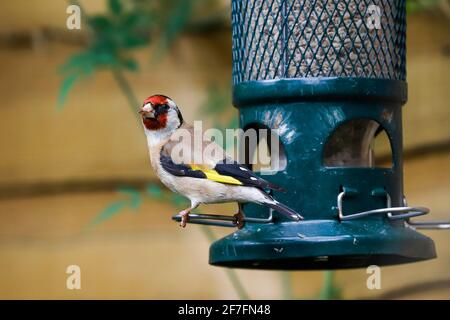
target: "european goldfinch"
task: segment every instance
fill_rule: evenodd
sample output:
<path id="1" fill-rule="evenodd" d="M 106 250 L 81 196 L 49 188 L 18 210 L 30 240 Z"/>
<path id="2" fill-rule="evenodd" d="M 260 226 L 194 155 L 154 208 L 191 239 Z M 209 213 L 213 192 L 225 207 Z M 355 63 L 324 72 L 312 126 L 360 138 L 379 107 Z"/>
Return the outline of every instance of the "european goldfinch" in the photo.
<path id="1" fill-rule="evenodd" d="M 190 212 L 201 204 L 232 202 L 242 203 L 249 202 L 267 206 L 282 214 L 286 215 L 296 221 L 303 219 L 298 213 L 275 200 L 266 190 L 282 190 L 281 188 L 259 177 L 246 167 L 232 160 L 219 145 L 212 141 L 203 141 L 197 146 L 189 139 L 180 138 L 187 132 L 195 139 L 194 135 L 199 133 L 194 131 L 192 126 L 183 121 L 182 114 L 173 100 L 163 95 L 154 95 L 147 98 L 143 103 L 140 113 L 148 145 L 151 163 L 156 174 L 164 185 L 171 190 L 188 198 L 191 203 L 190 207 L 180 212 L 182 228 L 186 226 Z M 181 155 L 181 159 L 174 159 L 174 155 L 179 155 L 180 146 L 189 150 L 188 155 Z M 235 215 L 237 225 L 242 226 L 243 213 L 240 208 L 238 214 Z M 193 163 L 192 159 L 196 160 L 196 155 L 203 152 L 208 147 L 210 152 L 203 154 L 200 158 L 202 163 Z"/>

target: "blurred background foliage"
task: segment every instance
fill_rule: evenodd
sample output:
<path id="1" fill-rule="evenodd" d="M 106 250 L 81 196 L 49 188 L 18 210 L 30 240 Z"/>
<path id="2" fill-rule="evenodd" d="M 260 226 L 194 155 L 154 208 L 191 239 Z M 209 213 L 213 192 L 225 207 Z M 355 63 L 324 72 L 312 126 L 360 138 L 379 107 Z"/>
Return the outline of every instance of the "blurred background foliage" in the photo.
<path id="1" fill-rule="evenodd" d="M 76 81 L 84 78 L 101 69 L 110 69 L 115 75 L 119 83 L 123 81 L 121 72 L 126 71 L 136 72 L 139 68 L 137 60 L 132 56 L 133 50 L 144 46 L 148 46 L 153 42 L 157 43 L 157 52 L 153 53 L 155 60 L 165 54 L 175 40 L 183 31 L 196 30 L 208 31 L 212 26 L 211 19 L 216 22 L 215 13 L 208 12 L 215 8 L 213 0 L 180 0 L 152 1 L 134 0 L 130 1 L 108 0 L 108 12 L 90 16 L 83 10 L 83 20 L 89 28 L 90 34 L 88 46 L 85 50 L 70 57 L 60 70 L 65 77 L 62 83 L 59 98 L 59 107 L 63 105 L 68 93 Z M 137 101 L 132 95 L 128 87 L 125 91 L 131 105 L 138 105 Z M 82 7 L 78 1 L 72 1 L 71 3 Z M 193 18 L 206 15 L 207 19 Z"/>
<path id="2" fill-rule="evenodd" d="M 447 16 L 448 18 L 449 10 L 449 5 L 447 0 L 407 0 L 407 11 L 408 13 L 412 13 L 425 10 L 433 10 L 437 9 L 443 11 Z"/>

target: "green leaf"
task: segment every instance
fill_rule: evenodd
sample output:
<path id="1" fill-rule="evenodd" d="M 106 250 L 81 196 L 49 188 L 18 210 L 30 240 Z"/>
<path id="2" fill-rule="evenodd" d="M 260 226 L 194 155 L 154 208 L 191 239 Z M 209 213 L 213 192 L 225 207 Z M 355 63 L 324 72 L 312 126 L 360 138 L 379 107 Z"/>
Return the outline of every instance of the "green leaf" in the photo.
<path id="1" fill-rule="evenodd" d="M 101 50 L 96 54 L 95 61 L 96 65 L 100 67 L 111 66 L 116 66 L 120 63 L 115 53 L 108 50 Z"/>
<path id="2" fill-rule="evenodd" d="M 187 0 L 180 0 L 176 2 L 175 6 L 168 14 L 169 18 L 167 24 L 162 28 L 162 32 L 161 37 L 158 56 L 168 49 L 174 40 L 186 25 L 191 15 L 193 7 L 195 1 Z"/>
<path id="3" fill-rule="evenodd" d="M 63 107 L 66 101 L 68 95 L 70 91 L 71 90 L 78 79 L 78 74 L 70 74 L 62 81 L 59 92 L 57 103 L 57 110 L 61 110 Z"/>
<path id="4" fill-rule="evenodd" d="M 139 66 L 136 60 L 129 58 L 130 59 L 125 59 L 121 61 L 121 65 L 125 68 L 130 71 L 137 71 L 139 70 Z"/>
<path id="5" fill-rule="evenodd" d="M 163 192 L 161 188 L 158 185 L 154 184 L 149 184 L 147 187 L 147 193 L 152 197 L 159 199 L 163 198 Z"/>
<path id="6" fill-rule="evenodd" d="M 171 200 L 172 204 L 179 208 L 179 207 L 183 207 L 187 205 L 188 202 L 186 198 L 178 194 L 174 194 L 176 193 L 172 194 Z"/>
<path id="7" fill-rule="evenodd" d="M 116 14 L 114 15 L 119 15 L 122 11 L 122 5 L 120 0 L 109 0 L 109 7 L 112 13 Z"/>
<path id="8" fill-rule="evenodd" d="M 231 102 L 229 99 L 230 90 L 228 88 L 224 89 L 220 89 L 215 85 L 213 85 L 208 88 L 208 93 L 206 101 L 202 104 L 201 109 L 204 113 L 211 115 L 215 115 L 220 114 L 227 110 L 231 104 Z"/>
<path id="9" fill-rule="evenodd" d="M 123 187 L 118 190 L 121 193 L 128 195 L 129 199 L 128 198 L 127 203 L 130 207 L 131 208 L 135 210 L 139 208 L 142 203 L 142 199 L 140 191 L 136 189 L 129 187 Z"/>
<path id="10" fill-rule="evenodd" d="M 127 206 L 127 201 L 123 200 L 112 203 L 108 206 L 97 216 L 96 216 L 90 224 L 91 227 L 95 226 L 117 214 Z"/>
<path id="11" fill-rule="evenodd" d="M 112 28 L 112 24 L 110 20 L 105 16 L 99 15 L 88 18 L 88 22 L 89 26 L 98 32 L 99 31 L 103 31 Z"/>
<path id="12" fill-rule="evenodd" d="M 66 102 L 68 94 L 73 87 L 77 81 L 92 74 L 95 68 L 95 63 L 96 55 L 90 50 L 88 51 L 74 54 L 59 68 L 59 72 L 64 75 L 64 79 L 61 83 L 58 97 L 57 102 L 57 110 L 61 110 Z"/>
<path id="13" fill-rule="evenodd" d="M 328 270 L 323 272 L 324 276 L 324 278 L 321 290 L 319 294 L 319 299 L 323 300 L 327 300 L 334 299 L 332 300 L 342 299 L 342 296 L 340 287 L 335 284 L 335 280 L 334 278 L 335 272 L 330 270 Z"/>
<path id="14" fill-rule="evenodd" d="M 136 34 L 126 34 L 120 44 L 122 48 L 127 49 L 129 49 L 141 47 L 146 45 L 149 44 L 149 38 Z"/>
<path id="15" fill-rule="evenodd" d="M 129 209 L 137 210 L 143 202 L 140 191 L 134 188 L 130 187 L 122 187 L 117 191 L 126 195 L 127 199 L 120 200 L 112 203 L 105 208 L 100 214 L 96 216 L 90 224 L 90 228 L 108 219 L 117 214 L 122 210 L 128 207 Z"/>
<path id="16" fill-rule="evenodd" d="M 131 12 L 124 15 L 122 15 L 122 27 L 126 28 L 130 30 L 134 30 L 137 28 L 143 30 L 151 28 L 152 25 L 154 25 L 153 17 L 151 13 L 147 13 L 139 11 L 134 11 L 136 12 Z"/>
<path id="17" fill-rule="evenodd" d="M 74 54 L 59 68 L 59 72 L 63 74 L 70 73 L 77 73 L 87 75 L 91 74 L 93 72 L 95 61 L 95 53 L 89 51 Z"/>
<path id="18" fill-rule="evenodd" d="M 447 0 L 408 0 L 406 3 L 407 11 L 408 13 L 412 13 L 420 11 L 424 11 L 432 9 L 437 6 L 439 6 L 442 2 Z"/>

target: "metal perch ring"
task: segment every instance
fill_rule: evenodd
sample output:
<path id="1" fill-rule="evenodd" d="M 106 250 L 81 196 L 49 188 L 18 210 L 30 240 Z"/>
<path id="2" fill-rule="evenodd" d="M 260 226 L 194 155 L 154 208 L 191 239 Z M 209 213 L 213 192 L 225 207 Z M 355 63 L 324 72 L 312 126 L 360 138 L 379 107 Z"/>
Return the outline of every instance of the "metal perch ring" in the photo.
<path id="1" fill-rule="evenodd" d="M 235 216 L 222 215 L 208 214 L 189 214 L 188 224 L 189 223 L 207 225 L 226 227 L 238 227 L 238 222 Z M 270 209 L 270 214 L 268 218 L 260 218 L 244 217 L 242 221 L 244 222 L 263 223 L 269 223 L 273 222 L 273 211 L 274 210 Z M 182 217 L 178 214 L 172 217 L 173 220 L 180 222 Z"/>

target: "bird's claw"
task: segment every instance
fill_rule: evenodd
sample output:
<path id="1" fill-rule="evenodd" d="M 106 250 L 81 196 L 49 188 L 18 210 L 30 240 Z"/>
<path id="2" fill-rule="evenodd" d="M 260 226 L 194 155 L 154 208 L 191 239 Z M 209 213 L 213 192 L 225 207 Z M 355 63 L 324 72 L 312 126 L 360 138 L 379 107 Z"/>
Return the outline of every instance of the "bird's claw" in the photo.
<path id="1" fill-rule="evenodd" d="M 185 228 L 187 223 L 189 219 L 189 211 L 184 211 L 180 212 L 180 214 L 181 218 L 180 227 Z"/>
<path id="2" fill-rule="evenodd" d="M 235 220 L 234 221 L 234 222 L 239 230 L 243 228 L 245 223 L 244 218 L 244 214 L 243 216 L 242 212 L 238 212 L 233 216 Z"/>

